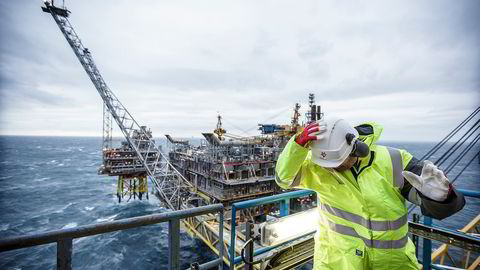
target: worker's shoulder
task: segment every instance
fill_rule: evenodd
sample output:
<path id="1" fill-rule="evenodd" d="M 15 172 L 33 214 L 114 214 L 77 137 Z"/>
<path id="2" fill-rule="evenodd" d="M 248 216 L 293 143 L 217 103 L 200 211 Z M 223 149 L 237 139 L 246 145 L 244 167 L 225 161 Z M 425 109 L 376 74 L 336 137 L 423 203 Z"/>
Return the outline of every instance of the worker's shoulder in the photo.
<path id="1" fill-rule="evenodd" d="M 390 146 L 381 145 L 373 144 L 373 148 L 369 148 L 375 152 L 375 161 L 380 161 L 382 160 L 381 156 L 387 156 L 385 155 L 391 156 L 396 154 L 394 153 L 399 153 L 404 167 L 406 167 L 414 157 L 408 150 L 401 148 L 394 147 Z"/>

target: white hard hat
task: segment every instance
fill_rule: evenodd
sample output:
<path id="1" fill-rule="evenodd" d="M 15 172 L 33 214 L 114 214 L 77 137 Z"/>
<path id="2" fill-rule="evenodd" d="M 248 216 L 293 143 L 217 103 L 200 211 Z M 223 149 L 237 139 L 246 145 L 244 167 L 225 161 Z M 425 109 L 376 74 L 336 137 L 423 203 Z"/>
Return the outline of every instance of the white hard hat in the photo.
<path id="1" fill-rule="evenodd" d="M 312 151 L 312 161 L 320 166 L 330 168 L 335 168 L 341 165 L 345 161 L 352 151 L 354 143 L 350 144 L 347 142 L 346 135 L 350 133 L 358 137 L 358 132 L 349 124 L 343 119 L 335 117 L 325 117 L 324 119 L 320 120 L 326 123 L 327 130 L 322 134 L 324 138 L 319 140 L 313 141 L 311 149 Z"/>

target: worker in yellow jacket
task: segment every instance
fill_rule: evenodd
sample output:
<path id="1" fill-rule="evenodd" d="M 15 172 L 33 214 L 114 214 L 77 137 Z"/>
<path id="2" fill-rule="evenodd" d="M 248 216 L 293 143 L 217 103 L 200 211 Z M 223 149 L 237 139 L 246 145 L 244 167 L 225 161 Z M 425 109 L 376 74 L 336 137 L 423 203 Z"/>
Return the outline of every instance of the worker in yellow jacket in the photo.
<path id="1" fill-rule="evenodd" d="M 465 198 L 453 188 L 441 170 L 429 161 L 421 161 L 415 158 L 407 151 L 376 145 L 383 128 L 375 123 L 366 123 L 353 128 L 343 119 L 333 117 L 308 124 L 302 132 L 292 137 L 278 158 L 276 169 L 276 182 L 282 189 L 301 188 L 317 191 L 319 224 L 315 237 L 314 269 L 419 269 L 414 246 L 408 236 L 408 216 L 405 199 L 420 206 L 423 214 L 440 220 L 460 210 L 465 204 Z"/>

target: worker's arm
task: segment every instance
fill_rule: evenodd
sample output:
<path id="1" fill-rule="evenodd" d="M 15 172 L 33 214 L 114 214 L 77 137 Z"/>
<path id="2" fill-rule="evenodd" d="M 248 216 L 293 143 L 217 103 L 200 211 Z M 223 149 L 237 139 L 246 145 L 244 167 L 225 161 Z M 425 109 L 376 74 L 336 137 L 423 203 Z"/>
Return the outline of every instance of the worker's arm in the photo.
<path id="1" fill-rule="evenodd" d="M 279 156 L 276 165 L 276 170 L 275 178 L 276 182 L 281 188 L 286 189 L 299 186 L 301 183 L 301 177 L 300 173 L 302 165 L 304 162 L 308 154 L 308 149 L 298 144 L 295 140 L 295 135 L 289 141 Z"/>
<path id="2" fill-rule="evenodd" d="M 281 153 L 276 164 L 276 171 L 275 180 L 280 187 L 287 189 L 294 187 L 303 187 L 308 188 L 306 185 L 302 186 L 302 180 L 301 169 L 304 164 L 309 152 L 308 147 L 310 142 L 324 139 L 323 133 L 327 130 L 326 123 L 320 120 L 306 125 L 302 132 L 291 138 Z"/>
<path id="3" fill-rule="evenodd" d="M 463 195 L 455 190 L 455 188 L 450 184 L 448 184 L 448 194 L 445 199 L 440 201 L 434 200 L 426 196 L 412 185 L 409 181 L 405 181 L 401 192 L 404 197 L 413 203 L 421 206 L 422 214 L 437 219 L 443 219 L 461 210 L 465 204 L 465 199 Z M 407 171 L 419 176 L 422 175 L 422 171 L 424 168 L 424 162 L 412 157 L 405 169 Z"/>

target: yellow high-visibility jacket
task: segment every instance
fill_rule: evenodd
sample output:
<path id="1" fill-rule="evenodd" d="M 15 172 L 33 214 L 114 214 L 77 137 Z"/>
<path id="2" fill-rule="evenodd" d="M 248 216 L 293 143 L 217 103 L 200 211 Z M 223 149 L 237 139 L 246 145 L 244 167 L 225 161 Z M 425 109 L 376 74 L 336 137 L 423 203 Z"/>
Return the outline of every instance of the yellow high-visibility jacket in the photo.
<path id="1" fill-rule="evenodd" d="M 311 161 L 311 151 L 295 143 L 295 136 L 290 140 L 278 158 L 276 169 L 276 183 L 284 189 L 293 188 L 313 189 L 317 194 L 318 204 L 319 222 L 315 240 L 314 269 L 419 269 L 419 265 L 415 256 L 415 248 L 408 236 L 408 215 L 405 203 L 405 199 L 401 192 L 404 182 L 402 172 L 413 156 L 404 150 L 395 149 L 375 144 L 384 128 L 374 122 L 361 125 L 371 132 L 360 133 L 360 138 L 370 146 L 370 153 L 367 157 L 360 159 L 359 163 L 350 170 L 339 172 L 332 169 L 320 167 Z"/>

